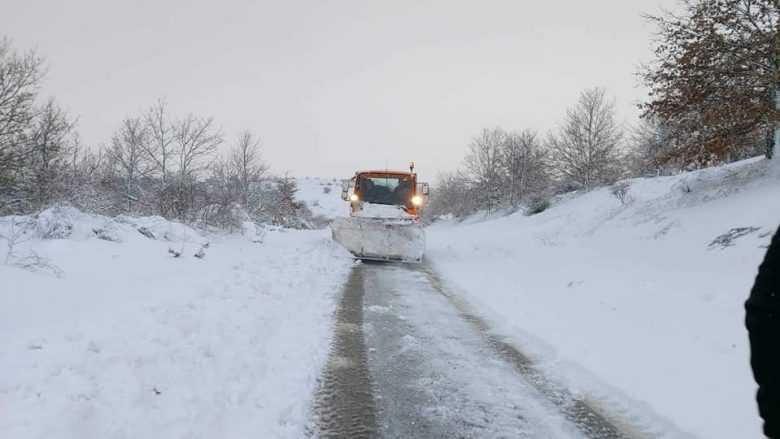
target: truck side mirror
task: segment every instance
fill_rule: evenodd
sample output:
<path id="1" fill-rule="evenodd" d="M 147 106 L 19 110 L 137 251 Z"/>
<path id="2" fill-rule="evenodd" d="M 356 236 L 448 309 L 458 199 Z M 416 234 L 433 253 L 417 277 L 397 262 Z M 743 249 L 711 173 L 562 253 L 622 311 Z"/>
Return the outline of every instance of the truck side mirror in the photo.
<path id="1" fill-rule="evenodd" d="M 348 198 L 349 184 L 349 180 L 342 180 L 341 183 L 341 197 L 345 202 Z"/>
<path id="2" fill-rule="evenodd" d="M 342 180 L 342 186 L 341 197 L 344 201 L 348 201 L 349 200 L 350 190 L 354 188 L 355 184 L 355 182 L 352 178 L 347 180 Z"/>
<path id="3" fill-rule="evenodd" d="M 418 183 L 417 186 L 417 192 L 422 195 L 427 196 L 429 195 L 429 184 L 427 183 Z"/>

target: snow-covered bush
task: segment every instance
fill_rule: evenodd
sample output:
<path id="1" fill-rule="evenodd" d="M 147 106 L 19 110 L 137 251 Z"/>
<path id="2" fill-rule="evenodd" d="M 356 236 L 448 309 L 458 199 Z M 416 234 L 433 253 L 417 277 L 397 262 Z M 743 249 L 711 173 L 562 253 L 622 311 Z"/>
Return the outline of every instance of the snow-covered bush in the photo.
<path id="1" fill-rule="evenodd" d="M 92 231 L 98 239 L 119 243 L 123 241 L 116 226 L 116 223 L 108 219 L 102 226 L 94 227 Z"/>
<path id="2" fill-rule="evenodd" d="M 571 180 L 564 180 L 557 183 L 554 187 L 553 194 L 558 195 L 573 192 L 584 189 L 583 185 L 575 181 Z"/>
<path id="3" fill-rule="evenodd" d="M 624 205 L 630 200 L 629 193 L 630 186 L 630 182 L 626 180 L 622 180 L 613 184 L 610 188 L 610 193 L 614 196 Z"/>
<path id="4" fill-rule="evenodd" d="M 162 240 L 174 243 L 188 242 L 200 244 L 204 242 L 202 235 L 187 225 L 158 216 L 140 217 L 132 217 L 123 215 L 116 218 L 116 222 L 130 226 L 141 234 L 151 239 L 158 240 Z"/>
<path id="5" fill-rule="evenodd" d="M 15 253 L 18 247 L 22 245 L 30 239 L 29 229 L 31 224 L 28 218 L 12 216 L 0 218 L 0 244 L 5 245 L 3 260 L 3 264 L 9 264 L 16 255 Z"/>
<path id="6" fill-rule="evenodd" d="M 534 215 L 542 212 L 546 210 L 550 207 L 551 203 L 550 198 L 543 196 L 538 196 L 531 199 L 528 204 L 526 212 L 527 212 L 527 215 Z"/>
<path id="7" fill-rule="evenodd" d="M 246 221 L 242 223 L 241 234 L 252 242 L 257 243 L 262 243 L 264 239 L 265 235 L 265 229 L 256 223 L 252 221 Z"/>
<path id="8" fill-rule="evenodd" d="M 42 239 L 62 239 L 70 237 L 73 232 L 74 226 L 74 219 L 83 216 L 81 212 L 71 206 L 65 205 L 58 205 L 45 210 L 34 216 L 33 221 L 35 237 Z"/>

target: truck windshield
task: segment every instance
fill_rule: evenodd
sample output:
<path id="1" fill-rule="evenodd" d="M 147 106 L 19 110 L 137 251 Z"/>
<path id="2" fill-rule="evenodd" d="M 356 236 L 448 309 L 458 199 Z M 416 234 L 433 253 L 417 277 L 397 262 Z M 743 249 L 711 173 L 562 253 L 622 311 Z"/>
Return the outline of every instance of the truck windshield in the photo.
<path id="1" fill-rule="evenodd" d="M 367 202 L 375 204 L 396 205 L 411 207 L 411 199 L 413 195 L 413 182 L 411 177 L 396 176 L 388 177 L 375 177 L 361 176 L 359 179 L 359 195 L 361 200 Z"/>

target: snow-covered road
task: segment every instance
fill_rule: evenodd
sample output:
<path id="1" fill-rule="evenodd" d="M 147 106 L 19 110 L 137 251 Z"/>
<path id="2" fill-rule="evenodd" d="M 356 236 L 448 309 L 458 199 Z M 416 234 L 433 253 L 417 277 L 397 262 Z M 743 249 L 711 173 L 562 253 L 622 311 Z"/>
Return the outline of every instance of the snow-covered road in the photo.
<path id="1" fill-rule="evenodd" d="M 488 324 L 470 311 L 468 306 L 449 293 L 429 266 L 364 263 L 354 267 L 340 304 L 337 319 L 334 346 L 317 400 L 316 430 L 320 437 L 514 437 L 547 438 L 585 437 L 607 438 L 626 437 L 623 433 L 582 401 L 547 380 L 515 349 L 499 336 L 492 334 Z"/>

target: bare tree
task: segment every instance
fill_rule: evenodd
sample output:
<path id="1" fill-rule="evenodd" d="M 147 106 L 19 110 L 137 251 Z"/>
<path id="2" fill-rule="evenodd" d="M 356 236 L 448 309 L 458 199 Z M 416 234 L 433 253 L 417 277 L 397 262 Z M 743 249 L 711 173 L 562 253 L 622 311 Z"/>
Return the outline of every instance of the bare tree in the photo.
<path id="1" fill-rule="evenodd" d="M 171 142 L 162 147 L 163 143 L 155 139 L 152 143 L 158 145 L 152 156 L 161 184 L 155 194 L 155 204 L 157 213 L 165 217 L 188 221 L 196 221 L 209 202 L 206 196 L 206 184 L 201 178 L 201 171 L 211 163 L 211 159 L 222 140 L 221 132 L 215 127 L 212 118 L 204 119 L 190 115 L 171 124 L 165 125 L 156 124 L 156 127 L 168 126 Z M 158 111 L 162 121 L 168 121 L 163 112 Z"/>
<path id="2" fill-rule="evenodd" d="M 262 161 L 259 150 L 260 142 L 250 131 L 244 131 L 238 137 L 236 142 L 225 158 L 219 159 L 209 166 L 210 174 L 206 181 L 207 201 L 200 216 L 204 222 L 228 229 L 239 227 L 243 220 L 250 219 L 260 222 L 268 219 L 269 206 L 277 199 L 273 194 L 276 185 L 270 181 L 267 175 L 267 165 Z"/>
<path id="3" fill-rule="evenodd" d="M 265 180 L 268 169 L 268 167 L 262 160 L 260 153 L 260 141 L 250 131 L 246 130 L 240 134 L 234 147 L 230 153 L 230 164 L 232 171 L 236 177 L 239 185 L 240 202 L 245 209 L 250 209 L 258 204 L 256 199 L 251 196 L 259 191 L 253 191 L 253 186 L 257 186 Z"/>
<path id="4" fill-rule="evenodd" d="M 501 149 L 502 154 L 501 165 L 506 183 L 506 188 L 509 204 L 515 208 L 530 193 L 538 192 L 544 189 L 549 183 L 546 160 L 546 153 L 542 148 L 536 132 L 532 130 L 523 130 L 523 131 L 507 133 Z"/>
<path id="5" fill-rule="evenodd" d="M 434 217 L 446 215 L 450 214 L 457 218 L 462 218 L 475 213 L 481 208 L 479 195 L 481 192 L 473 183 L 469 176 L 462 171 L 457 171 L 453 172 L 445 172 L 439 173 L 436 179 L 436 183 L 430 199 L 429 208 L 423 211 Z"/>
<path id="6" fill-rule="evenodd" d="M 491 129 L 484 128 L 479 136 L 474 137 L 469 145 L 469 149 L 465 158 L 464 164 L 468 174 L 483 194 L 484 207 L 489 211 L 495 209 L 498 205 L 502 196 L 502 148 L 507 136 L 506 132 L 499 127 Z"/>
<path id="7" fill-rule="evenodd" d="M 237 209 L 240 200 L 238 180 L 232 172 L 229 164 L 224 158 L 214 162 L 209 168 L 210 174 L 206 181 L 206 200 L 197 218 L 205 224 L 229 230 L 235 230 L 241 226 L 240 221 L 245 220 Z"/>
<path id="8" fill-rule="evenodd" d="M 670 138 L 672 129 L 663 123 L 643 118 L 636 127 L 632 128 L 628 142 L 629 149 L 627 158 L 630 175 L 641 177 L 651 177 L 671 173 L 673 169 L 679 169 L 684 165 L 670 158 L 670 153 L 672 149 L 672 142 Z"/>
<path id="9" fill-rule="evenodd" d="M 604 89 L 594 88 L 583 91 L 574 107 L 567 110 L 566 117 L 557 130 L 548 136 L 548 146 L 551 152 L 551 165 L 562 177 L 579 183 L 589 189 L 598 185 L 609 184 L 618 177 L 617 167 L 619 163 L 620 145 L 623 135 L 616 122 L 614 103 L 606 100 Z"/>
<path id="10" fill-rule="evenodd" d="M 75 124 L 68 118 L 66 113 L 50 98 L 39 111 L 34 120 L 28 140 L 30 153 L 25 167 L 28 191 L 36 205 L 40 207 L 62 195 L 63 188 L 62 181 L 58 180 L 65 172 L 73 147 L 71 134 Z"/>
<path id="11" fill-rule="evenodd" d="M 171 162 L 174 155 L 174 130 L 169 116 L 167 110 L 167 103 L 164 99 L 160 99 L 157 103 L 148 109 L 143 115 L 143 119 L 148 137 L 148 141 L 144 143 L 143 150 L 148 160 L 152 163 L 154 174 L 159 180 L 160 183 L 159 192 L 165 191 L 170 175 Z"/>
<path id="12" fill-rule="evenodd" d="M 43 75 L 43 59 L 33 51 L 22 54 L 15 52 L 11 47 L 10 39 L 4 38 L 0 40 L 0 191 L 10 183 L 10 179 L 18 174 L 19 167 L 29 151 L 24 140 L 31 125 L 36 112 L 34 103 L 40 81 Z"/>
<path id="13" fill-rule="evenodd" d="M 66 200 L 83 211 L 114 215 L 118 213 L 115 193 L 113 188 L 106 181 L 111 178 L 107 170 L 107 160 L 103 150 L 94 152 L 81 146 L 78 136 L 74 133 L 72 143 L 71 157 L 66 180 Z"/>
<path id="14" fill-rule="evenodd" d="M 178 177 L 183 180 L 194 177 L 197 172 L 201 170 L 206 160 L 212 156 L 223 140 L 220 130 L 216 128 L 212 118 L 200 118 L 190 114 L 174 124 L 173 134 L 176 154 L 178 163 Z"/>
<path id="15" fill-rule="evenodd" d="M 120 127 L 112 136 L 111 143 L 106 152 L 111 173 L 122 181 L 122 189 L 125 200 L 125 212 L 132 212 L 134 203 L 138 201 L 142 191 L 140 181 L 149 171 L 149 165 L 148 156 L 144 154 L 144 149 L 149 143 L 149 133 L 148 128 L 140 118 L 125 118 Z"/>
<path id="16" fill-rule="evenodd" d="M 433 216 L 451 214 L 459 218 L 484 210 L 489 212 L 498 208 L 509 206 L 516 208 L 523 202 L 531 202 L 530 197 L 537 197 L 548 191 L 550 180 L 547 161 L 547 153 L 538 139 L 536 132 L 530 130 L 507 132 L 501 127 L 485 129 L 470 142 L 463 169 L 455 172 L 438 174 L 435 195 L 431 198 L 430 211 Z"/>

